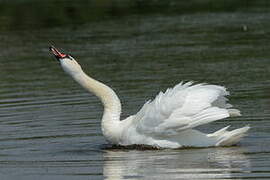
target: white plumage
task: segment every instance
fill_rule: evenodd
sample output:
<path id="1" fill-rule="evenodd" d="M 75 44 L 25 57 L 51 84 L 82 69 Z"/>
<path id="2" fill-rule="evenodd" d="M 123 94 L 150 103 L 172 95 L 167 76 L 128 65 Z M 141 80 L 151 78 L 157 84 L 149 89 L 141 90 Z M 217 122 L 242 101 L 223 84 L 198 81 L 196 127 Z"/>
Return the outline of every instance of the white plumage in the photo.
<path id="1" fill-rule="evenodd" d="M 229 94 L 224 87 L 214 85 L 200 84 L 192 85 L 192 82 L 188 82 L 184 84 L 180 83 L 173 88 L 168 90 L 164 93 L 160 92 L 153 101 L 148 101 L 136 115 L 128 120 L 132 122 L 125 128 L 121 143 L 124 145 L 135 144 L 146 144 L 157 147 L 176 148 L 187 146 L 197 147 L 218 146 L 226 146 L 236 144 L 249 128 L 248 126 L 232 131 L 227 131 L 228 126 L 212 134 L 204 134 L 192 128 L 232 116 L 240 116 L 240 111 L 236 109 L 228 109 L 233 106 L 225 102 L 227 101 L 225 96 Z"/>
<path id="2" fill-rule="evenodd" d="M 228 91 L 222 86 L 203 84 L 198 84 L 192 85 L 192 82 L 180 83 L 171 89 L 167 89 L 166 93 L 160 92 L 153 101 L 146 102 L 137 114 L 129 117 L 127 119 L 120 121 L 121 107 L 120 101 L 115 92 L 110 88 L 102 83 L 91 78 L 84 73 L 78 63 L 71 56 L 61 53 L 52 46 L 51 50 L 60 62 L 63 69 L 76 81 L 83 87 L 90 92 L 94 93 L 102 102 L 104 106 L 104 112 L 102 120 L 102 131 L 106 139 L 112 143 L 125 146 L 128 145 L 146 145 L 163 148 L 198 147 L 221 146 L 228 146 L 238 143 L 249 129 L 249 125 L 229 132 L 228 126 L 211 134 L 205 134 L 192 128 L 232 116 L 241 116 L 240 111 L 236 109 L 232 109 L 232 105 L 227 103 L 227 99 L 225 96 L 229 95 Z"/>

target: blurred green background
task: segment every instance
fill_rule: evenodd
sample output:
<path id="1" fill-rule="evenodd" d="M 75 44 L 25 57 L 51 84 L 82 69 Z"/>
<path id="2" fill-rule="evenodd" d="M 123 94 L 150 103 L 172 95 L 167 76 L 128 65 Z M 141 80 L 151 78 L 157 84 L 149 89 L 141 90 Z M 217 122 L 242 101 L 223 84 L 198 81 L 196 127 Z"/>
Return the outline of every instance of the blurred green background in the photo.
<path id="1" fill-rule="evenodd" d="M 160 14 L 167 15 L 186 14 L 218 12 L 241 12 L 247 10 L 253 12 L 265 12 L 270 11 L 268 7 L 270 3 L 268 0 L 259 0 L 255 1 L 251 0 L 197 0 L 187 1 L 166 0 L 168 1 L 150 0 L 146 1 L 140 0 L 78 0 L 76 1 L 68 0 L 15 0 L 11 1 L 7 0 L 0 0 L 0 18 L 1 30 L 24 30 L 55 27 L 60 26 L 68 26 L 76 28 L 79 25 L 96 21 L 104 21 L 109 19 L 118 18 L 135 15 Z"/>

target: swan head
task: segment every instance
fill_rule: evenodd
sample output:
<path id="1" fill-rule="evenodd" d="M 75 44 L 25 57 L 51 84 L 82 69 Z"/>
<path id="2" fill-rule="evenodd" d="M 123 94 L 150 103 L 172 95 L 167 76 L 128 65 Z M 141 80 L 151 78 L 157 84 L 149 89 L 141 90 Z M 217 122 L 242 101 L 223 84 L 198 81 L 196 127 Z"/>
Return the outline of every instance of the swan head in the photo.
<path id="1" fill-rule="evenodd" d="M 81 66 L 78 63 L 72 56 L 68 54 L 62 53 L 54 47 L 52 46 L 49 47 L 50 50 L 58 61 L 59 61 L 62 67 L 65 72 L 71 75 L 76 75 L 78 73 L 82 72 Z"/>

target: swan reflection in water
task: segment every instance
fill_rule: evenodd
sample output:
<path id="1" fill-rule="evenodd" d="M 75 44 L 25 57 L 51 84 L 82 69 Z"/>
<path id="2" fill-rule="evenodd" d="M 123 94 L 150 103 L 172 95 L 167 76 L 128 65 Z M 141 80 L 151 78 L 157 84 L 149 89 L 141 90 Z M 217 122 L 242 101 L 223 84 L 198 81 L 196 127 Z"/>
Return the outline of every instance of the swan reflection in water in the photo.
<path id="1" fill-rule="evenodd" d="M 230 148 L 219 148 L 197 149 L 169 150 L 142 151 L 136 150 L 105 150 L 104 155 L 104 163 L 103 174 L 106 180 L 134 179 L 192 179 L 233 179 L 246 172 L 247 174 L 251 164 L 244 154 L 245 149 L 238 147 L 232 147 Z"/>

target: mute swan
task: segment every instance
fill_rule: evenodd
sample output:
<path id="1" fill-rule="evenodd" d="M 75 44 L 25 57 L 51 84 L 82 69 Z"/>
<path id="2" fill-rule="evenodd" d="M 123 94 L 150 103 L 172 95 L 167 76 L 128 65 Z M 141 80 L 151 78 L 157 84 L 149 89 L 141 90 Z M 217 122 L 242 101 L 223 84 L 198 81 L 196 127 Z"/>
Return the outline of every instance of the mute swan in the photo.
<path id="1" fill-rule="evenodd" d="M 67 54 L 62 53 L 55 48 L 51 46 L 50 50 L 60 63 L 64 71 L 72 77 L 79 84 L 88 91 L 96 95 L 101 100 L 104 107 L 104 111 L 101 123 L 102 132 L 106 139 L 113 144 L 125 146 L 130 145 L 145 145 L 160 148 L 202 147 L 219 146 L 228 146 L 236 144 L 243 137 L 250 127 L 246 126 L 232 131 L 228 131 L 229 126 L 223 128 L 211 134 L 206 134 L 194 129 L 195 127 L 232 116 L 241 116 L 240 111 L 236 109 L 231 109 L 232 105 L 228 104 L 225 96 L 229 94 L 224 87 L 215 85 L 201 84 L 192 85 L 192 82 L 185 83 L 181 82 L 174 87 L 167 89 L 165 93 L 160 92 L 154 100 L 146 102 L 137 114 L 130 116 L 124 120 L 120 121 L 121 108 L 121 104 L 119 99 L 115 92 L 109 87 L 85 74 L 81 67 L 73 57 Z"/>

